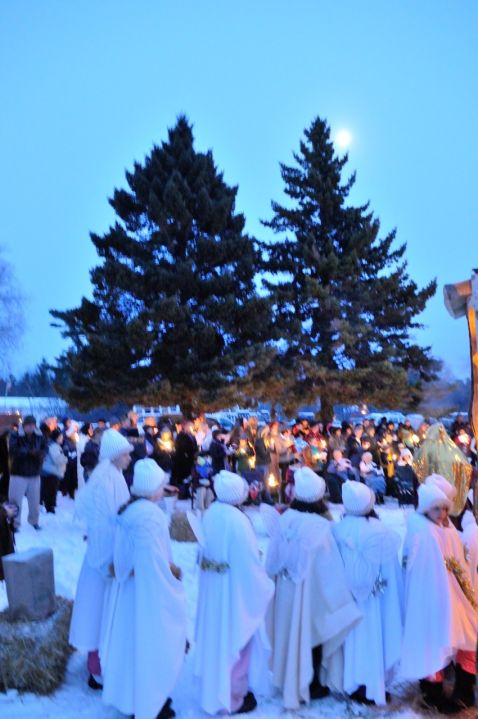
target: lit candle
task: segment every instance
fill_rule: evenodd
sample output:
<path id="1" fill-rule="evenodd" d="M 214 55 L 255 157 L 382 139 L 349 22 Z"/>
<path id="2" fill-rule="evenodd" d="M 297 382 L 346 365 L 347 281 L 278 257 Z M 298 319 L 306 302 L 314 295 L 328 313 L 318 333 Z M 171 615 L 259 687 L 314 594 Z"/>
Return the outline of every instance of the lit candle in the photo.
<path id="1" fill-rule="evenodd" d="M 272 473 L 271 472 L 268 478 L 267 483 L 270 488 L 276 488 L 279 484 L 274 474 Z"/>

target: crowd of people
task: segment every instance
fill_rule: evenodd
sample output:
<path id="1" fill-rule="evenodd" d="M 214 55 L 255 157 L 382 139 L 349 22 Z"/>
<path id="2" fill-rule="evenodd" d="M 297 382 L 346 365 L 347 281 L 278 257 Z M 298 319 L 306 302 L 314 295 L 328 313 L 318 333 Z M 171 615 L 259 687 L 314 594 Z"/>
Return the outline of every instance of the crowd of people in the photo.
<path id="1" fill-rule="evenodd" d="M 309 467 L 325 479 L 327 499 L 333 503 L 342 503 L 341 487 L 346 480 L 354 479 L 363 482 L 374 491 L 378 505 L 388 495 L 398 498 L 401 504 L 417 504 L 417 478 L 413 468 L 413 458 L 429 427 L 425 422 L 415 429 L 408 419 L 398 425 L 384 417 L 378 424 L 366 418 L 351 425 L 346 421 L 325 426 L 322 422 L 297 419 L 295 423 L 259 422 L 256 416 L 239 419 L 229 432 L 202 414 L 193 420 L 147 417 L 140 427 L 137 413 L 132 411 L 122 418 L 112 417 L 82 424 L 68 417 L 59 422 L 56 417 L 46 417 L 38 426 L 34 416 L 26 416 L 21 424 L 15 424 L 10 429 L 0 472 L 0 496 L 19 508 L 15 520 L 15 531 L 21 525 L 21 499 L 26 495 L 28 502 L 28 522 L 38 530 L 40 504 L 50 513 L 55 513 L 58 491 L 74 499 L 76 490 L 83 487 L 98 462 L 102 434 L 108 427 L 117 430 L 133 445 L 132 460 L 125 474 L 128 487 L 132 481 L 134 465 L 137 460 L 150 456 L 168 476 L 170 484 L 176 487 L 180 498 L 194 497 L 198 490 L 207 491 L 206 505 L 214 496 L 211 478 L 224 468 L 236 472 L 249 482 L 249 502 L 289 503 L 292 495 L 295 469 L 302 466 Z M 469 424 L 459 414 L 450 429 L 451 438 L 473 466 L 477 460 L 476 443 Z"/>
<path id="2" fill-rule="evenodd" d="M 78 583 L 70 631 L 70 644 L 87 653 L 88 685 L 103 692 L 103 702 L 139 719 L 172 719 L 175 715 L 171 700 L 189 644 L 186 634 L 186 595 L 179 568 L 173 562 L 166 514 L 159 507 L 165 492 L 193 498 L 201 489 L 211 494 L 201 519 L 192 512 L 189 521 L 198 541 L 200 577 L 196 617 L 194 669 L 201 708 L 209 714 L 249 713 L 257 706 L 256 696 L 264 691 L 269 668 L 287 711 L 337 692 L 360 704 L 386 704 L 393 679 L 418 680 L 424 706 L 449 716 L 475 704 L 476 648 L 478 633 L 478 532 L 471 490 L 456 511 L 460 498 L 451 478 L 433 472 L 418 479 L 412 457 L 427 436 L 427 429 L 384 422 L 324 427 L 318 422 L 297 421 L 290 427 L 274 421 L 260 427 L 255 417 L 239 421 L 229 433 L 202 418 L 177 424 L 148 418 L 140 430 L 132 413 L 113 427 L 79 427 L 70 419 L 60 428 L 50 419 L 38 428 L 32 416 L 10 435 L 10 503 L 20 507 L 25 494 L 29 504 L 28 520 L 36 529 L 40 499 L 48 511 L 55 511 L 57 490 L 76 498 L 76 514 L 84 521 L 87 547 Z M 400 537 L 382 522 L 374 507 L 387 493 L 416 507 L 409 513 L 403 551 Z M 453 444 L 465 463 L 476 461 L 475 445 L 466 423 L 458 418 L 452 433 Z M 266 555 L 261 558 L 252 523 L 241 507 L 257 502 L 269 539 Z M 334 523 L 328 506 L 337 501 L 343 505 L 342 519 Z M 454 687 L 451 694 L 445 691 L 444 671 L 453 671 Z M 20 527 L 20 510 L 14 521 Z"/>

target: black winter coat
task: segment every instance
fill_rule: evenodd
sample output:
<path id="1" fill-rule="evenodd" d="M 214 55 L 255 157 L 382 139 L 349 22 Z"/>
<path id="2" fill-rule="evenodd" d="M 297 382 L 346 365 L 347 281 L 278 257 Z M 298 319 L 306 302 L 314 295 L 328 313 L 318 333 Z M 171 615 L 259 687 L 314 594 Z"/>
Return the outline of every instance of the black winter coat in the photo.
<path id="1" fill-rule="evenodd" d="M 9 448 L 11 460 L 11 475 L 18 475 L 24 477 L 32 477 L 39 476 L 42 468 L 43 461 L 48 451 L 47 442 L 41 433 L 36 431 L 30 435 L 26 435 L 21 427 L 19 431 L 10 435 Z"/>

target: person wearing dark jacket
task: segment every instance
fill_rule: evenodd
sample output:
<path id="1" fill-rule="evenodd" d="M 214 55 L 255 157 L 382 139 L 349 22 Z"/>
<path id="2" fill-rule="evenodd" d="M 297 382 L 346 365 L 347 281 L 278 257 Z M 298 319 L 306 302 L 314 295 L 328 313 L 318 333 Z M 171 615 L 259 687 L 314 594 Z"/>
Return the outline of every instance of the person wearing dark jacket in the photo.
<path id="1" fill-rule="evenodd" d="M 30 415 L 25 417 L 23 424 L 18 431 L 10 436 L 9 450 L 12 464 L 9 491 L 9 502 L 14 503 L 18 508 L 18 512 L 14 520 L 14 526 L 17 531 L 21 524 L 22 497 L 27 497 L 29 511 L 28 516 L 28 521 L 36 530 L 40 529 L 39 522 L 40 490 L 40 474 L 44 458 L 47 452 L 47 443 L 39 429 L 37 429 L 35 418 Z"/>
<path id="2" fill-rule="evenodd" d="M 100 444 L 103 433 L 102 428 L 96 427 L 91 438 L 86 444 L 80 459 L 81 466 L 83 467 L 83 475 L 85 483 L 87 482 L 94 468 L 95 468 L 99 461 Z"/>
<path id="3" fill-rule="evenodd" d="M 183 422 L 181 431 L 177 435 L 175 441 L 175 452 L 173 456 L 171 483 L 179 488 L 180 492 L 180 498 L 184 499 L 189 496 L 189 490 L 187 481 L 191 474 L 196 456 L 198 452 L 198 448 L 196 440 L 192 432 L 192 422 Z"/>
<path id="4" fill-rule="evenodd" d="M 122 427 L 119 431 L 128 441 L 134 448 L 131 454 L 131 461 L 125 471 L 124 469 L 124 474 L 128 487 L 130 486 L 133 480 L 134 466 L 139 459 L 144 459 L 147 455 L 144 434 L 140 433 L 138 426 L 138 414 L 134 411 L 129 411 L 127 417 L 127 418 Z"/>
<path id="5" fill-rule="evenodd" d="M 75 499 L 75 492 L 78 487 L 78 467 L 77 452 L 78 434 L 79 426 L 74 420 L 69 419 L 65 420 L 63 436 L 63 451 L 68 460 L 63 480 L 61 484 L 61 491 L 64 496 L 68 495 L 71 499 Z"/>
<path id="6" fill-rule="evenodd" d="M 224 443 L 221 430 L 217 429 L 212 432 L 212 440 L 208 452 L 211 458 L 212 464 L 212 474 L 214 475 L 225 469 L 225 461 L 227 454 L 227 449 Z"/>
<path id="7" fill-rule="evenodd" d="M 10 476 L 9 455 L 8 449 L 9 443 L 9 433 L 8 430 L 0 434 L 0 502 L 5 501 L 8 496 L 8 492 Z"/>

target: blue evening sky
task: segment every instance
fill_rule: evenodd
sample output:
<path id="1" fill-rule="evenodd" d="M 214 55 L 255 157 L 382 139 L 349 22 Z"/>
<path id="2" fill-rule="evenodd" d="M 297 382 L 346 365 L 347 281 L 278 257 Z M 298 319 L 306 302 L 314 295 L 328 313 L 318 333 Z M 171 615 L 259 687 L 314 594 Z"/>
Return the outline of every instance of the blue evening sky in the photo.
<path id="1" fill-rule="evenodd" d="M 0 241 L 27 296 L 28 326 L 21 351 L 11 359 L 14 373 L 58 355 L 64 346 L 58 330 L 50 327 L 49 308 L 71 308 L 90 292 L 89 270 L 97 261 L 88 231 L 104 232 L 114 218 L 107 200 L 115 187 L 125 186 L 124 171 L 162 141 L 180 113 L 185 112 L 194 126 L 197 150 L 211 150 L 228 183 L 239 185 L 238 208 L 245 213 L 249 232 L 264 235 L 258 219 L 270 217 L 270 200 L 282 198 L 278 161 L 290 162 L 305 128 L 317 114 L 327 119 L 333 132 L 346 127 L 352 134 L 348 167 L 358 173 L 353 202 L 368 200 L 382 223 L 383 234 L 397 226 L 399 242 L 406 241 L 410 275 L 421 286 L 436 276 L 440 288 L 421 319 L 428 327 L 417 336 L 462 379 L 470 374 L 466 320 L 452 320 L 443 305 L 442 285 L 468 278 L 478 263 L 478 2 L 474 0 L 153 0 L 0 0 Z"/>

